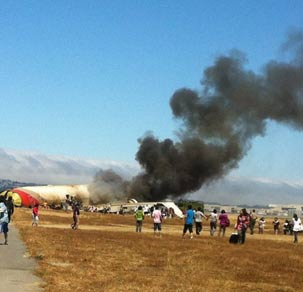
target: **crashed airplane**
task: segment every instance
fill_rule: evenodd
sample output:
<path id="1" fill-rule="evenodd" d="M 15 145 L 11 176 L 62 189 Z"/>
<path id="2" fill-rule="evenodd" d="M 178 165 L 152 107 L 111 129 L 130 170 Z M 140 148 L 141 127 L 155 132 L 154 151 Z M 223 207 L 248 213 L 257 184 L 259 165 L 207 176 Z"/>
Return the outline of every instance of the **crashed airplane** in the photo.
<path id="1" fill-rule="evenodd" d="M 5 191 L 0 194 L 7 197 L 12 196 L 15 206 L 20 207 L 32 207 L 37 204 L 41 205 L 45 202 L 49 203 L 52 202 L 65 202 L 67 195 L 81 199 L 84 205 L 92 205 L 90 201 L 90 194 L 88 189 L 88 185 L 49 185 L 45 186 L 36 186 L 20 187 Z M 148 202 L 138 202 L 134 199 L 132 199 L 128 202 L 111 202 L 106 205 L 110 206 L 111 213 L 118 213 L 121 207 L 125 210 L 132 210 L 136 208 L 140 205 L 146 208 L 150 208 L 156 205 L 160 205 L 168 209 L 172 209 L 175 215 L 181 218 L 183 217 L 183 213 L 176 204 L 172 201 Z"/>

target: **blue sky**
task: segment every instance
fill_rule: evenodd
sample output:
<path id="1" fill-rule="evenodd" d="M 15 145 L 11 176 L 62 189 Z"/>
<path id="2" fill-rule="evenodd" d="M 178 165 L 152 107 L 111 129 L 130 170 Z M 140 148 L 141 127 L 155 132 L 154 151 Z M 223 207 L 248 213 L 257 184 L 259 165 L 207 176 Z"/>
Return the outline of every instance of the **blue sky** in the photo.
<path id="1" fill-rule="evenodd" d="M 257 72 L 271 59 L 283 59 L 280 46 L 290 28 L 303 28 L 303 1 L 104 1 L 38 1 L 5 1 L 0 4 L 0 80 L 1 148 L 22 151 L 33 151 L 45 154 L 87 159 L 120 161 L 133 163 L 138 149 L 137 139 L 147 131 L 153 131 L 154 135 L 162 139 L 167 137 L 175 139 L 177 124 L 173 119 L 168 102 L 175 90 L 184 87 L 199 89 L 203 71 L 218 55 L 227 53 L 235 47 L 248 55 L 248 67 Z M 258 137 L 253 141 L 251 149 L 232 175 L 278 180 L 302 180 L 303 160 L 301 153 L 303 138 L 301 133 L 277 124 L 270 124 L 265 137 Z"/>

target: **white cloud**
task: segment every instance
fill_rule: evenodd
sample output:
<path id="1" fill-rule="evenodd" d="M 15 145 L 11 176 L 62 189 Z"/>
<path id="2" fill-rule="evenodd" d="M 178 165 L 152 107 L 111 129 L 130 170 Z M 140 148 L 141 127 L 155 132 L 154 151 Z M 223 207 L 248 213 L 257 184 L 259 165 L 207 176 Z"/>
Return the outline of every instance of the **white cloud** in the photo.
<path id="1" fill-rule="evenodd" d="M 84 184 L 91 183 L 97 171 L 101 169 L 111 169 L 124 178 L 128 179 L 137 174 L 140 170 L 140 166 L 134 162 L 133 164 L 114 161 L 106 161 L 58 156 L 52 156 L 36 152 L 26 151 L 20 151 L 0 148 L 0 178 L 29 183 L 54 184 Z M 261 177 L 250 177 L 228 176 L 225 178 L 214 182 L 208 185 L 204 185 L 199 191 L 188 195 L 191 198 L 208 202 L 216 202 L 224 204 L 243 204 L 254 205 L 288 203 L 303 203 L 303 181 L 293 181 L 277 180 Z"/>
<path id="2" fill-rule="evenodd" d="M 91 182 L 96 172 L 101 169 L 111 169 L 120 175 L 125 178 L 129 178 L 137 174 L 139 170 L 139 166 L 135 164 L 126 163 L 114 161 L 106 161 L 87 159 L 75 158 L 60 156 L 52 156 L 36 152 L 26 151 L 20 151 L 0 148 L 0 178 L 13 180 L 23 182 L 50 184 L 85 184 Z"/>

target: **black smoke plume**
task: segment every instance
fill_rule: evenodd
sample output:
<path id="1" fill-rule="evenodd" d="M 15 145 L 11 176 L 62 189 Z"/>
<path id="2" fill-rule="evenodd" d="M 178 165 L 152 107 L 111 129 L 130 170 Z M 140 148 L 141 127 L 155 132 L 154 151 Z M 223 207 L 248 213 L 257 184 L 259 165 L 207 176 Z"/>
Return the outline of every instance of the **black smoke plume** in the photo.
<path id="1" fill-rule="evenodd" d="M 198 190 L 202 185 L 225 175 L 232 169 L 237 167 L 239 162 L 250 148 L 252 139 L 259 135 L 265 135 L 267 121 L 272 120 L 288 125 L 298 130 L 302 130 L 303 126 L 303 35 L 302 31 L 294 31 L 288 34 L 288 39 L 283 45 L 283 49 L 292 56 L 290 60 L 286 62 L 271 61 L 265 65 L 261 74 L 245 69 L 246 58 L 244 54 L 234 50 L 228 55 L 219 57 L 215 60 L 214 65 L 206 69 L 201 82 L 202 88 L 200 92 L 186 88 L 182 88 L 176 91 L 171 98 L 170 105 L 175 118 L 181 120 L 182 125 L 178 132 L 178 141 L 167 139 L 160 141 L 151 134 L 139 139 L 140 147 L 135 157 L 145 171 L 133 179 L 130 188 L 131 196 L 139 199 L 154 200 L 159 200 L 169 197 L 178 197 L 186 193 Z"/>

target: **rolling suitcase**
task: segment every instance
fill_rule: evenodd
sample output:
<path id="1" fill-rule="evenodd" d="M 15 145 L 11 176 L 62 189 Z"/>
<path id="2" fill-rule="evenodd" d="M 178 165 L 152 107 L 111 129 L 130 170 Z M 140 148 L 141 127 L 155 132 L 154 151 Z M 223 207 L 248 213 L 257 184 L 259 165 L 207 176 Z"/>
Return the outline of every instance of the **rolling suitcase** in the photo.
<path id="1" fill-rule="evenodd" d="M 230 243 L 237 244 L 239 240 L 239 235 L 236 233 L 232 233 L 229 240 Z"/>

